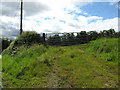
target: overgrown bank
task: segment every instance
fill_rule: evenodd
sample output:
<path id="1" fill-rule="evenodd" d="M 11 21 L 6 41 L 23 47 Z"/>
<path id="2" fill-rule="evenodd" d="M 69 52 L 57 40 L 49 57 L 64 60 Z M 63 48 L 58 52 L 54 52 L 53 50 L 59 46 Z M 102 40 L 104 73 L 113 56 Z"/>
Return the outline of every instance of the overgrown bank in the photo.
<path id="1" fill-rule="evenodd" d="M 28 46 L 24 45 L 15 47 L 15 49 L 11 50 L 12 49 L 8 48 L 3 52 L 3 63 L 2 67 L 3 75 L 3 86 L 6 87 L 10 88 L 11 87 L 15 87 L 20 88 L 18 87 L 27 88 L 36 88 L 47 87 L 52 88 L 50 87 L 73 88 L 107 88 L 118 87 L 118 71 L 117 73 L 118 66 L 117 68 L 118 62 L 118 55 L 115 53 L 118 53 L 118 43 L 118 38 L 105 38 L 103 39 L 99 39 L 86 44 L 71 46 L 66 47 L 62 46 L 56 47 L 58 46 L 49 46 L 47 47 L 43 45 L 35 44 L 28 47 Z"/>

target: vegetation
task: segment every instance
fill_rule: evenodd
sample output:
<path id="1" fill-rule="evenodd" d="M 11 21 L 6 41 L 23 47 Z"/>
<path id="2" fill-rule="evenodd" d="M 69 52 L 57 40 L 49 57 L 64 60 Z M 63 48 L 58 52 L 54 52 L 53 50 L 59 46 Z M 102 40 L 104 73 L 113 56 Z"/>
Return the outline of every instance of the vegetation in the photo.
<path id="1" fill-rule="evenodd" d="M 9 46 L 12 41 L 13 40 L 9 40 L 6 38 L 0 38 L 0 53 Z"/>
<path id="2" fill-rule="evenodd" d="M 42 44 L 43 42 L 43 40 L 41 36 L 35 32 L 24 32 L 15 40 L 14 44 L 15 46 L 18 45 L 31 45 L 37 43 L 38 44 Z"/>
<path id="3" fill-rule="evenodd" d="M 95 40 L 101 38 L 114 38 L 112 37 L 116 38 L 120 37 L 120 32 L 115 32 L 115 30 L 114 29 L 110 29 L 108 30 L 104 30 L 99 32 L 99 33 L 95 31 L 91 31 L 87 32 L 86 31 L 82 31 L 78 33 L 77 34 L 75 37 L 74 33 L 68 33 L 61 35 L 63 36 L 56 35 L 49 37 L 47 41 L 46 40 L 47 44 L 51 45 L 60 46 L 67 46 L 80 44 L 84 44 L 89 42 L 93 40 Z"/>
<path id="4" fill-rule="evenodd" d="M 22 40 L 25 41 L 24 39 L 20 39 L 24 36 L 20 36 L 19 38 L 10 44 L 9 48 L 3 51 L 2 69 L 3 75 L 3 86 L 6 87 L 11 88 L 9 87 L 16 88 L 47 88 L 45 87 L 52 88 L 114 88 L 118 87 L 118 57 L 117 52 L 118 54 L 118 38 L 103 38 L 95 40 L 97 38 L 91 38 L 95 41 L 91 41 L 90 43 L 78 45 L 74 45 L 73 44 L 73 43 L 68 44 L 69 42 L 65 43 L 62 42 L 63 45 L 68 45 L 72 44 L 72 46 L 64 47 L 66 46 L 45 46 L 37 43 L 29 43 L 32 45 L 27 44 L 15 45 L 15 49 L 11 49 L 16 41 L 18 42 Z M 52 38 L 54 37 L 58 39 L 57 41 L 61 40 L 57 34 L 56 36 L 50 37 Z M 67 34 L 67 37 L 73 37 L 74 35 Z M 65 42 L 66 40 L 69 41 L 64 37 L 61 39 Z M 69 40 L 73 41 L 73 38 L 69 39 Z M 56 41 L 55 45 L 59 45 Z M 78 34 L 76 37 L 79 39 Z M 87 33 L 83 32 L 81 32 L 85 34 Z M 51 45 L 54 45 L 52 42 Z M 81 43 L 85 43 L 87 42 L 83 42 Z"/>

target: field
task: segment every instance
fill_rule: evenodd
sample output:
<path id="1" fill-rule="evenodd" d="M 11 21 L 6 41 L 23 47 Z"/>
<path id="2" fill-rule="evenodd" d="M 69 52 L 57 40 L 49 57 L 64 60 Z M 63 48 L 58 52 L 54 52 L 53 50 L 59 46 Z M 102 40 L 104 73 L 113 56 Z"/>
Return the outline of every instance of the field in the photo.
<path id="1" fill-rule="evenodd" d="M 2 65 L 3 79 L 2 77 L 3 83 L 3 87 L 14 88 L 117 88 L 118 86 L 118 38 L 102 38 L 89 42 L 91 43 L 77 45 L 69 46 L 47 46 L 35 44 L 29 47 L 25 46 L 21 46 L 17 47 L 14 51 L 9 50 L 10 46 L 5 50 L 4 50 L 2 58 Z"/>

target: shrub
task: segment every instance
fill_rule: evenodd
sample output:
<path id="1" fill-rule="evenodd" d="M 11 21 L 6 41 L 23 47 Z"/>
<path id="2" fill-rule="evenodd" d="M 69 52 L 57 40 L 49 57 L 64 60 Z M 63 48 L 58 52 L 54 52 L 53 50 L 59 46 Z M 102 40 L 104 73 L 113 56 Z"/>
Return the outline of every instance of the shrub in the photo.
<path id="1" fill-rule="evenodd" d="M 41 36 L 40 35 L 40 34 L 35 33 L 37 32 L 24 32 L 15 40 L 14 44 L 15 46 L 18 45 L 27 45 L 36 44 L 34 43 L 42 44 L 43 42 L 43 40 Z"/>
<path id="2" fill-rule="evenodd" d="M 0 53 L 9 46 L 12 41 L 7 39 L 8 38 L 0 38 Z"/>
<path id="3" fill-rule="evenodd" d="M 28 32 L 23 32 L 16 40 L 12 41 L 12 42 L 6 50 L 5 49 L 3 53 L 2 51 L 2 54 L 6 53 L 11 55 L 14 56 L 17 52 L 18 50 L 19 52 L 19 46 L 23 46 L 21 45 L 29 47 L 30 46 L 34 44 L 43 44 L 44 42 L 42 36 L 39 35 L 41 34 L 36 34 L 38 33 L 31 31 L 33 32 L 30 32 L 26 31 Z"/>

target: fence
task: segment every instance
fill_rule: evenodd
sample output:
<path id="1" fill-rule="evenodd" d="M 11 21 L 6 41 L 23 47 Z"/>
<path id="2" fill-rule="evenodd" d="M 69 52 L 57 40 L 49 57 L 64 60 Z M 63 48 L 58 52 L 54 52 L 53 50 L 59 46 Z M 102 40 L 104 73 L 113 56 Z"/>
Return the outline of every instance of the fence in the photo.
<path id="1" fill-rule="evenodd" d="M 83 33 L 77 32 L 72 32 L 68 33 L 42 33 L 44 43 L 48 44 L 49 45 L 65 46 L 73 45 L 77 44 L 81 44 L 88 43 L 90 41 L 89 36 L 86 32 L 81 32 Z"/>

